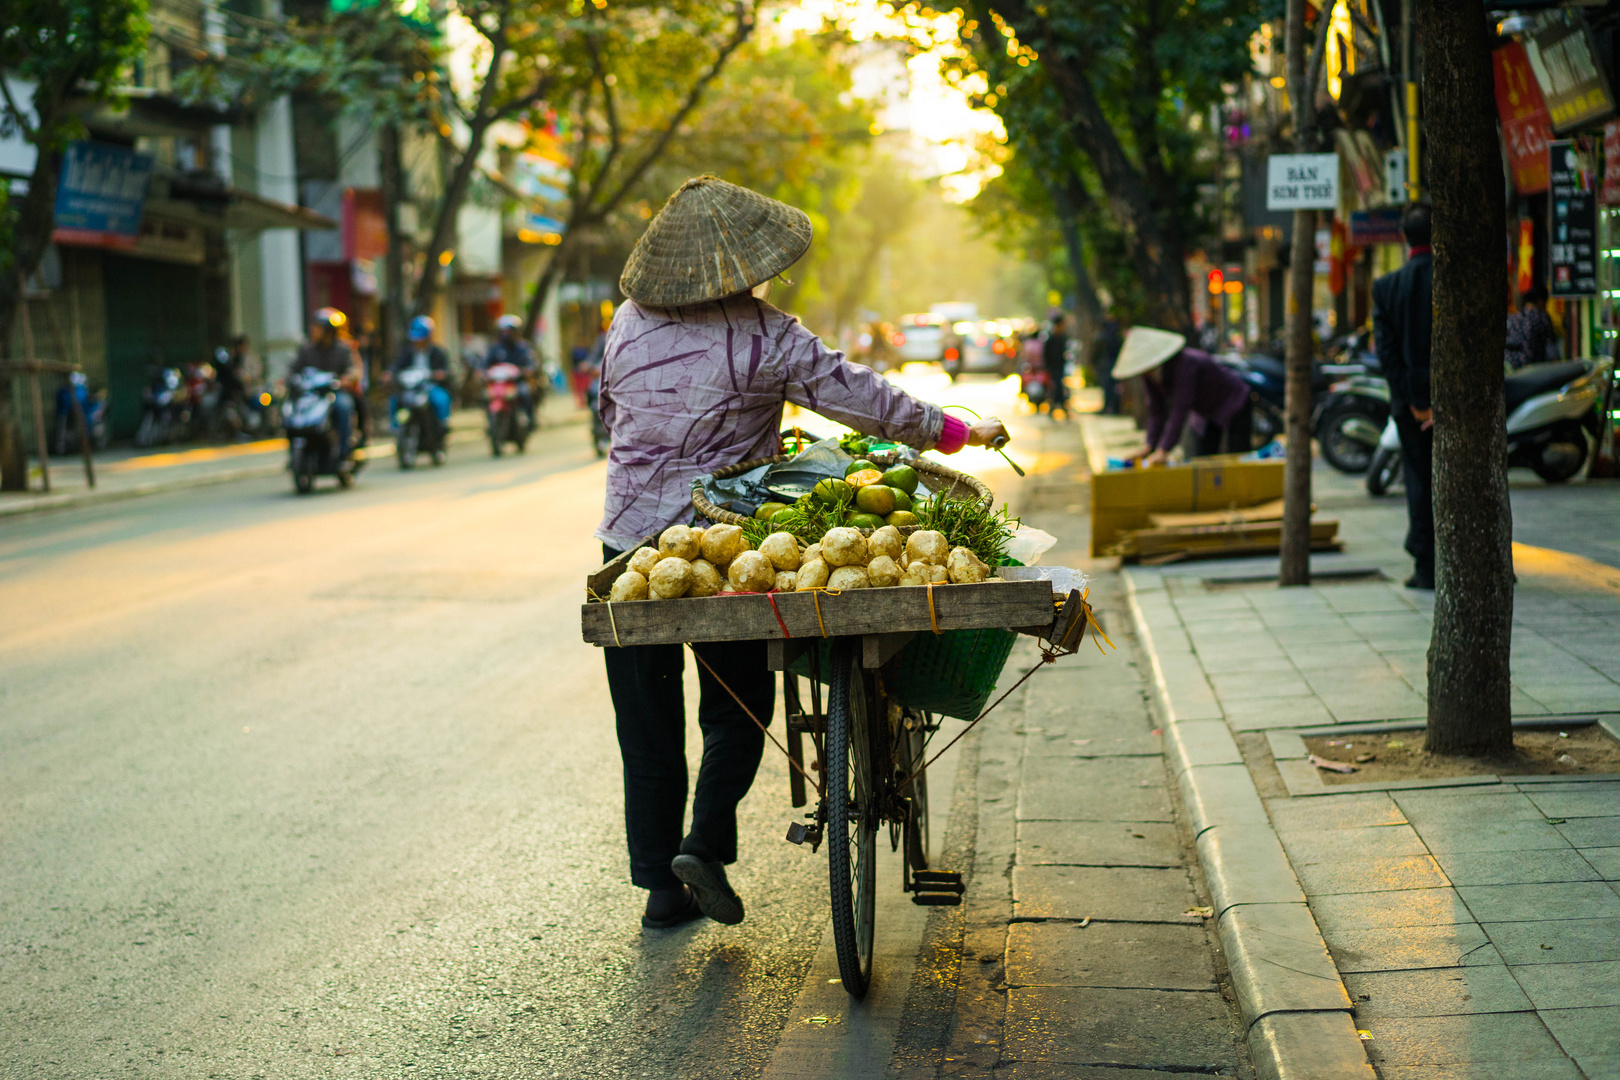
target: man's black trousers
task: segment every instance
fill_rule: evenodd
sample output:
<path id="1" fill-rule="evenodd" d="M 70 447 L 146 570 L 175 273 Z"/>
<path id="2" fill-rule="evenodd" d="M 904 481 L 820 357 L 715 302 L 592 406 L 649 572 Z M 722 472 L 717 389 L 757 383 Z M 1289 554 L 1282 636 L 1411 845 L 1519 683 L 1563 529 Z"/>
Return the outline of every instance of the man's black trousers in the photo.
<path id="1" fill-rule="evenodd" d="M 626 829 L 633 884 L 643 888 L 676 888 L 681 884 L 670 869 L 671 860 L 681 852 L 688 789 L 683 681 L 684 647 L 678 644 L 603 648 L 624 772 Z M 737 859 L 737 805 L 750 789 L 762 756 L 764 734 L 702 663 L 697 665 L 700 694 L 698 721 L 703 735 L 703 751 L 693 798 L 691 829 L 686 834 L 708 858 L 730 864 Z M 762 723 L 769 725 L 775 702 L 775 674 L 768 669 L 764 641 L 698 643 L 696 650 Z M 620 553 L 604 546 L 606 560 Z"/>
<path id="2" fill-rule="evenodd" d="M 1403 475 L 1409 520 L 1405 549 L 1413 557 L 1415 570 L 1419 576 L 1433 580 L 1435 557 L 1432 487 L 1433 428 L 1424 429 L 1405 404 L 1392 403 L 1392 409 L 1402 449 Z"/>

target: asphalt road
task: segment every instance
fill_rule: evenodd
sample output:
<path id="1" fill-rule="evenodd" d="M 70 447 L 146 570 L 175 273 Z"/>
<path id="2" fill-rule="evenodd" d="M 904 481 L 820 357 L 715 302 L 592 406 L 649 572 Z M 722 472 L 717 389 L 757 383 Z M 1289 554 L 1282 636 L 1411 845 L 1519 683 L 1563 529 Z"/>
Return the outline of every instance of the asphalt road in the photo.
<path id="1" fill-rule="evenodd" d="M 673 933 L 643 933 L 623 851 L 618 761 L 599 654 L 578 639 L 581 576 L 601 560 L 591 533 L 600 515 L 604 470 L 577 426 L 542 434 L 527 456 L 496 461 L 460 446 L 448 467 L 405 474 L 375 463 L 354 489 L 297 497 L 280 477 L 35 516 L 0 526 L 0 1033 L 0 1077 L 749 1077 L 767 1070 L 792 1009 L 823 1007 L 826 909 L 826 858 L 780 840 L 790 818 L 785 765 L 770 753 L 742 811 L 743 859 L 733 874 L 749 915 L 738 929 L 701 922 Z M 905 985 L 923 922 L 898 914 L 883 945 L 894 986 Z M 993 404 L 1011 390 L 981 384 L 963 399 Z M 859 1055 L 880 1068 L 888 1052 L 874 1043 Z"/>

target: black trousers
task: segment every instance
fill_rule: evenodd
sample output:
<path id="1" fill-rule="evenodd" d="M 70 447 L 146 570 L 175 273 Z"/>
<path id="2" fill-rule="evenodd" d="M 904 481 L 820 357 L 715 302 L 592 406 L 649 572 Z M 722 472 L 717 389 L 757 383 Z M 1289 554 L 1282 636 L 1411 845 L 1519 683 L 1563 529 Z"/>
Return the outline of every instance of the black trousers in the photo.
<path id="1" fill-rule="evenodd" d="M 1223 453 L 1248 453 L 1252 448 L 1252 402 L 1246 402 L 1225 426 L 1206 420 L 1204 428 L 1198 439 L 1197 456 L 1208 456 Z"/>
<path id="2" fill-rule="evenodd" d="M 1048 412 L 1060 409 L 1068 410 L 1068 389 L 1064 380 L 1067 365 L 1066 361 L 1055 365 L 1045 364 L 1051 383 L 1051 389 L 1048 401 Z"/>
<path id="3" fill-rule="evenodd" d="M 625 817 L 632 883 L 644 889 L 679 887 L 669 865 L 681 850 L 688 792 L 683 681 L 684 647 L 679 645 L 607 647 L 603 650 L 624 771 Z M 766 645 L 762 640 L 697 644 L 696 651 L 714 670 L 714 675 L 698 664 L 699 696 L 698 721 L 703 737 L 703 751 L 693 798 L 691 828 L 685 834 L 707 857 L 729 864 L 737 860 L 737 805 L 750 789 L 763 753 L 764 735 L 715 676 L 730 687 L 762 723 L 769 724 L 774 709 L 776 677 L 766 666 Z M 620 553 L 604 546 L 604 557 L 610 561 Z"/>
<path id="4" fill-rule="evenodd" d="M 1392 402 L 1392 412 L 1402 448 L 1403 474 L 1409 520 L 1405 549 L 1413 557 L 1415 571 L 1432 579 L 1435 562 L 1435 550 L 1432 491 L 1433 428 L 1424 429 L 1406 404 Z"/>

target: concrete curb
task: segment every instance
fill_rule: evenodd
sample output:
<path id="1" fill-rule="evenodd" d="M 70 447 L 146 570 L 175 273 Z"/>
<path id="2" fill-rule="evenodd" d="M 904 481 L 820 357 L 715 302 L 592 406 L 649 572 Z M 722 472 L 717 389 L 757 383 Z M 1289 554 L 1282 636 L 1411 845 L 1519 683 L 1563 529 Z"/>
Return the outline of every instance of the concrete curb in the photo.
<path id="1" fill-rule="evenodd" d="M 276 461 L 163 480 L 156 480 L 123 488 L 88 490 L 49 495 L 27 496 L 17 501 L 0 500 L 0 520 L 32 513 L 71 508 L 276 475 L 287 471 L 285 455 L 277 450 Z M 486 433 L 463 428 L 452 430 L 448 443 L 452 446 L 484 441 Z M 588 422 L 588 414 L 550 421 L 547 428 L 576 426 Z M 379 438 L 370 445 L 374 448 L 387 444 L 388 440 Z"/>
<path id="2" fill-rule="evenodd" d="M 1141 596 L 1134 575 L 1126 572 L 1127 594 L 1138 635 L 1149 661 L 1157 711 L 1163 719 L 1166 752 L 1189 814 L 1202 868 L 1211 892 L 1214 912 L 1258 1078 L 1262 1080 L 1372 1080 L 1375 1076 L 1352 1017 L 1352 1004 L 1227 723 L 1199 671 L 1195 686 L 1188 686 L 1187 668 L 1178 667 L 1164 646 L 1185 646 L 1185 642 L 1157 641 L 1143 609 L 1154 601 Z M 1190 670 L 1199 670 L 1189 651 Z"/>

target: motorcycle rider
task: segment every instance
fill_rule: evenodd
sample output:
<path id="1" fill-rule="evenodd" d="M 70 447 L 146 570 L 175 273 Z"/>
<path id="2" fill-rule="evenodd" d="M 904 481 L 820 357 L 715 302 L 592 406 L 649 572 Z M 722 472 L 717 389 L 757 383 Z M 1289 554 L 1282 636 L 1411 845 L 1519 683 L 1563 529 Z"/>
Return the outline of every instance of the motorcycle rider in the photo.
<path id="1" fill-rule="evenodd" d="M 312 367 L 339 377 L 340 384 L 334 400 L 333 413 L 338 430 L 340 442 L 339 461 L 344 460 L 350 452 L 357 411 L 357 398 L 360 388 L 360 374 L 354 349 L 341 333 L 348 320 L 342 311 L 325 306 L 315 313 L 309 341 L 301 345 L 293 366 L 293 373 Z"/>
<path id="2" fill-rule="evenodd" d="M 531 382 L 537 370 L 537 365 L 530 346 L 521 336 L 522 321 L 517 315 L 507 314 L 502 316 L 495 322 L 499 337 L 490 347 L 485 358 L 485 371 L 496 364 L 508 363 L 518 367 L 525 375 L 518 385 L 517 398 L 527 417 L 531 430 L 535 425 L 536 394 L 531 390 Z"/>
<path id="3" fill-rule="evenodd" d="M 427 316 L 417 316 L 411 320 L 407 333 L 407 343 L 390 369 L 391 380 L 397 383 L 399 374 L 412 370 L 429 372 L 431 379 L 428 389 L 429 399 L 441 426 L 441 433 L 448 433 L 451 399 L 447 385 L 450 372 L 448 353 L 433 340 L 436 328 L 433 319 Z M 390 397 L 389 406 L 390 417 L 395 417 L 398 406 L 397 394 Z M 396 417 L 392 422 L 397 430 L 398 424 Z"/>

